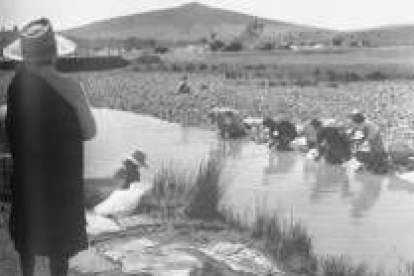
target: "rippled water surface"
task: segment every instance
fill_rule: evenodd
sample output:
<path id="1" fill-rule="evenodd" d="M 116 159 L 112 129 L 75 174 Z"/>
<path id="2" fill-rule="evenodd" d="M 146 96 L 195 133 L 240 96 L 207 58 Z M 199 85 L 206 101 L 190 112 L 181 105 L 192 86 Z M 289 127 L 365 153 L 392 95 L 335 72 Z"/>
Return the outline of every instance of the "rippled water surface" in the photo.
<path id="1" fill-rule="evenodd" d="M 223 203 L 244 214 L 248 214 L 258 206 L 270 212 L 276 210 L 304 222 L 315 241 L 316 251 L 321 254 L 342 254 L 351 256 L 356 260 L 367 261 L 376 266 L 391 266 L 401 261 L 414 259 L 414 184 L 398 180 L 393 177 L 384 177 L 365 174 L 356 174 L 344 168 L 314 162 L 305 158 L 304 154 L 299 152 L 269 152 L 266 146 L 247 141 L 227 142 L 219 142 L 214 132 L 190 128 L 185 128 L 150 117 L 112 110 L 96 109 L 95 113 L 98 123 L 98 137 L 86 145 L 86 177 L 109 176 L 118 168 L 123 158 L 127 153 L 139 148 L 148 154 L 150 169 L 143 176 L 150 179 L 153 172 L 163 164 L 171 164 L 179 170 L 194 172 L 200 161 L 214 151 L 224 153 L 226 157 L 223 179 L 226 187 L 226 191 Z"/>

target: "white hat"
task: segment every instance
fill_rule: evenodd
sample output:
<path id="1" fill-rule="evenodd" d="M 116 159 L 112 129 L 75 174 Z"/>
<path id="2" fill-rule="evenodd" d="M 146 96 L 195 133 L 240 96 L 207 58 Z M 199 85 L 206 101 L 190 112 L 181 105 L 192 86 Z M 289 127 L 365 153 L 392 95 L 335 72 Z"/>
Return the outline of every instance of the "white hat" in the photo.
<path id="1" fill-rule="evenodd" d="M 66 55 L 74 52 L 76 48 L 76 44 L 70 40 L 58 34 L 54 33 L 53 29 L 49 20 L 45 18 L 41 18 L 30 23 L 23 28 L 18 39 L 5 48 L 3 52 L 4 56 L 10 59 L 21 61 L 21 60 L 30 61 L 47 61 L 54 57 Z"/>

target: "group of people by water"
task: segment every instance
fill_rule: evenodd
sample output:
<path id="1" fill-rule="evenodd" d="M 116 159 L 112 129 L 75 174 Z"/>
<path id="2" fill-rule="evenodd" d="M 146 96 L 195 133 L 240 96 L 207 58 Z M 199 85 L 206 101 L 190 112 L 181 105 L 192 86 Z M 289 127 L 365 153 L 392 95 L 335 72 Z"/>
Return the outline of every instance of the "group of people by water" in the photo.
<path id="1" fill-rule="evenodd" d="M 314 118 L 301 125 L 296 124 L 288 118 L 276 120 L 270 117 L 260 118 L 243 118 L 238 111 L 228 108 L 216 108 L 210 112 L 209 116 L 212 122 L 217 124 L 221 138 L 239 138 L 248 136 L 256 140 L 265 140 L 268 144 L 270 148 L 282 151 L 288 151 L 293 150 L 295 144 L 302 142 L 308 152 L 308 156 L 316 160 L 324 159 L 331 164 L 341 164 L 353 159 L 360 163 L 359 170 L 366 170 L 376 174 L 386 174 L 390 167 L 389 160 L 383 141 L 380 129 L 377 125 L 366 117 L 362 112 L 355 110 L 350 113 L 345 123 L 341 123 L 337 120 L 333 119 L 324 119 Z"/>

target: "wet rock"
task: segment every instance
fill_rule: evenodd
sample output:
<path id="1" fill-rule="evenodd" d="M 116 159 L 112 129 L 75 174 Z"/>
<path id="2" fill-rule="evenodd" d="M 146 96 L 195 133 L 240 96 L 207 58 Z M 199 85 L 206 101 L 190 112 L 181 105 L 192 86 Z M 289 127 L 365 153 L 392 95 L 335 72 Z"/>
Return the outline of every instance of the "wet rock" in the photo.
<path id="1" fill-rule="evenodd" d="M 248 248 L 245 244 L 225 242 L 211 243 L 203 246 L 186 243 L 168 243 L 155 241 L 147 238 L 140 238 L 132 240 L 124 240 L 113 243 L 101 248 L 102 253 L 111 260 L 121 265 L 121 269 L 123 273 L 133 273 L 141 275 L 140 273 L 149 273 L 149 275 L 175 275 L 179 276 L 196 275 L 213 275 L 217 276 L 222 275 L 284 275 L 281 271 L 268 259 L 258 251 Z"/>
<path id="2" fill-rule="evenodd" d="M 211 258 L 228 266 L 234 271 L 254 275 L 281 275 L 283 274 L 271 261 L 258 251 L 247 247 L 246 245 L 239 243 L 219 242 L 205 247 L 199 250 Z"/>
<path id="3" fill-rule="evenodd" d="M 81 252 L 75 256 L 70 260 L 70 268 L 78 272 L 83 273 L 100 273 L 108 271 L 113 271 L 118 267 L 114 263 L 110 261 L 106 258 L 98 254 L 95 249 L 91 248 Z"/>
<path id="4" fill-rule="evenodd" d="M 109 258 L 120 263 L 121 263 L 122 268 L 121 268 L 124 273 L 151 273 L 155 275 L 166 275 L 176 276 L 197 275 L 196 272 L 203 267 L 203 263 L 197 258 L 173 246 L 163 246 L 153 241 L 146 238 L 142 238 L 137 240 L 127 241 L 113 245 L 102 253 Z"/>
<path id="5" fill-rule="evenodd" d="M 162 225 L 162 221 L 148 216 L 142 215 L 136 215 L 134 216 L 124 217 L 117 219 L 117 223 L 123 228 L 125 229 L 129 229 L 139 227 L 158 227 Z"/>

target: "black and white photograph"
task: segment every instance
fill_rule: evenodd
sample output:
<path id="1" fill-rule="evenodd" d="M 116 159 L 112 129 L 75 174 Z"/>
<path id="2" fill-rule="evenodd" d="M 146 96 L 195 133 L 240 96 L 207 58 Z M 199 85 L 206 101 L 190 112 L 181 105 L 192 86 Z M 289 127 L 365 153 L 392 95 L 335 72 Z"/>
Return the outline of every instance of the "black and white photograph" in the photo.
<path id="1" fill-rule="evenodd" d="M 253 1 L 207 0 L 0 0 L 0 276 L 414 276 L 414 14 L 410 0 L 257 0 Z"/>

